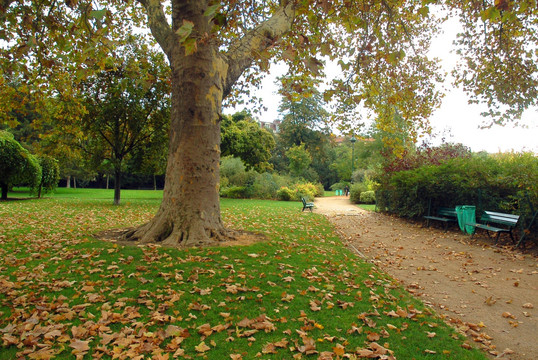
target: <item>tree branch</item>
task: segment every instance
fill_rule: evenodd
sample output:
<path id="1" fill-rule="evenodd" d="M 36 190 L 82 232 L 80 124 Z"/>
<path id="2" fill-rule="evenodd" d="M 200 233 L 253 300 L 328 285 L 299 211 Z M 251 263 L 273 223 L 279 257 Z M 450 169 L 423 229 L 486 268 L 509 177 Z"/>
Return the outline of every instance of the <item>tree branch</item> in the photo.
<path id="1" fill-rule="evenodd" d="M 232 87 L 241 75 L 252 63 L 258 54 L 269 46 L 279 37 L 290 31 L 293 22 L 295 17 L 295 1 L 292 0 L 288 1 L 281 1 L 280 7 L 273 16 L 256 27 L 232 44 L 226 55 L 228 66 L 228 72 L 224 88 L 224 98 L 230 93 Z"/>
<path id="2" fill-rule="evenodd" d="M 173 45 L 174 37 L 174 33 L 171 28 L 166 19 L 161 0 L 137 0 L 146 10 L 150 29 L 154 37 L 168 57 L 170 57 Z"/>

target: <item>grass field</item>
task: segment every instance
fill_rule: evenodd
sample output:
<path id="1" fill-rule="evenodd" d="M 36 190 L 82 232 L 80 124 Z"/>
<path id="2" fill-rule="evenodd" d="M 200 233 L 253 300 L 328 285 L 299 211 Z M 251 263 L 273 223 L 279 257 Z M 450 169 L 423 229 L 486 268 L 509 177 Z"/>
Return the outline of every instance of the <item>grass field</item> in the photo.
<path id="1" fill-rule="evenodd" d="M 411 359 L 486 359 L 482 353 L 464 344 L 464 339 L 378 269 L 360 259 L 343 246 L 324 217 L 310 213 L 301 213 L 299 203 L 251 200 L 222 200 L 223 221 L 230 228 L 254 231 L 266 235 L 269 240 L 251 245 L 180 250 L 155 246 L 123 246 L 93 239 L 90 235 L 105 229 L 128 227 L 149 221 L 161 201 L 162 191 L 122 191 L 123 205 L 113 207 L 111 190 L 59 189 L 56 195 L 43 199 L 0 202 L 0 333 L 2 340 L 0 359 L 75 359 L 163 359 L 186 358 L 225 359 L 352 359 L 361 357 Z"/>

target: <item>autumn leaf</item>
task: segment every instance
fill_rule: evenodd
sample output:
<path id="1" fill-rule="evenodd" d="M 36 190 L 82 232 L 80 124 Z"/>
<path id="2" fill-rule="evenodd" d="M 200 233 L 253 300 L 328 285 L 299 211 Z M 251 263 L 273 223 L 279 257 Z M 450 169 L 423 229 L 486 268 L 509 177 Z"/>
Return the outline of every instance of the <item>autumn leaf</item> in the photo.
<path id="1" fill-rule="evenodd" d="M 195 350 L 200 353 L 204 353 L 211 349 L 210 348 L 210 347 L 205 344 L 205 342 L 201 342 L 199 345 L 195 346 Z"/>
<path id="2" fill-rule="evenodd" d="M 79 340 L 77 339 L 70 343 L 69 347 L 73 348 L 73 354 L 79 354 L 84 353 L 90 350 L 89 343 L 89 341 L 85 341 Z"/>
<path id="3" fill-rule="evenodd" d="M 345 348 L 341 344 L 337 344 L 336 346 L 332 348 L 333 352 L 338 356 L 343 356 L 345 353 Z"/>

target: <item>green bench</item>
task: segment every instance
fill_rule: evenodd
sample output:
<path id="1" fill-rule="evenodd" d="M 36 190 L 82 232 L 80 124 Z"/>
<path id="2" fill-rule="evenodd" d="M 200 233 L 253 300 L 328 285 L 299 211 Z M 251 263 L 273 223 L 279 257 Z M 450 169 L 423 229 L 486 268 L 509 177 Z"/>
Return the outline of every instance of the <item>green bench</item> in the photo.
<path id="1" fill-rule="evenodd" d="M 303 211 L 304 213 L 305 209 L 310 209 L 311 213 L 315 204 L 312 202 L 306 202 L 305 198 L 303 197 L 301 198 L 303 205 L 302 211 Z"/>
<path id="2" fill-rule="evenodd" d="M 508 233 L 513 242 L 515 242 L 513 235 L 512 230 L 515 227 L 519 220 L 520 216 L 516 215 L 503 213 L 488 211 L 484 211 L 480 218 L 480 222 L 474 222 L 466 223 L 465 225 L 474 227 L 478 229 L 486 230 L 488 237 L 490 237 L 490 232 L 496 233 L 495 245 L 497 244 L 499 237 L 501 233 Z M 504 227 L 499 227 L 500 224 Z"/>
<path id="3" fill-rule="evenodd" d="M 449 223 L 458 221 L 456 212 L 454 208 L 443 207 L 439 207 L 437 210 L 436 215 L 430 215 L 430 211 L 428 211 L 428 215 L 425 215 L 424 218 L 428 220 L 426 225 L 428 228 L 430 224 L 430 220 L 433 220 L 443 222 L 445 231 L 446 231 Z"/>

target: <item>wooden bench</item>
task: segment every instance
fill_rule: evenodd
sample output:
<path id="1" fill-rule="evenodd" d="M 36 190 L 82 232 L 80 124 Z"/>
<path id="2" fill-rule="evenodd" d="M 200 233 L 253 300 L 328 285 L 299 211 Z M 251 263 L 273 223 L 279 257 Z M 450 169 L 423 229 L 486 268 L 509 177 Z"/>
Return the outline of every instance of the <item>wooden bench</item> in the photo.
<path id="1" fill-rule="evenodd" d="M 495 245 L 497 244 L 499 237 L 501 233 L 508 233 L 513 242 L 515 241 L 511 230 L 515 227 L 519 220 L 520 215 L 516 215 L 503 213 L 488 211 L 484 211 L 480 219 L 480 223 L 473 222 L 464 224 L 479 229 L 486 230 L 488 237 L 490 237 L 490 232 L 496 233 Z M 504 227 L 493 226 L 489 224 L 500 225 L 504 225 Z"/>
<path id="2" fill-rule="evenodd" d="M 445 231 L 446 231 L 449 223 L 452 222 L 456 222 L 458 221 L 456 212 L 454 208 L 442 207 L 441 207 L 437 209 L 437 211 L 436 216 L 434 216 L 430 215 L 428 210 L 428 215 L 424 216 L 425 219 L 427 219 L 427 227 L 429 227 L 430 221 L 430 220 L 434 220 L 443 222 L 444 224 Z"/>
<path id="3" fill-rule="evenodd" d="M 306 202 L 305 198 L 303 196 L 301 199 L 303 204 L 303 208 L 302 210 L 304 213 L 305 209 L 310 209 L 311 213 L 315 204 L 312 202 Z"/>

